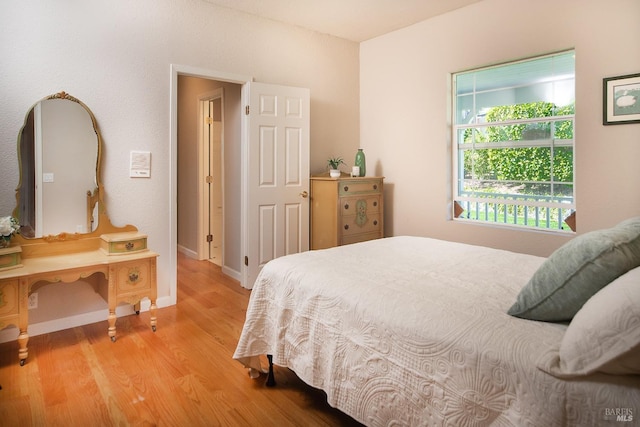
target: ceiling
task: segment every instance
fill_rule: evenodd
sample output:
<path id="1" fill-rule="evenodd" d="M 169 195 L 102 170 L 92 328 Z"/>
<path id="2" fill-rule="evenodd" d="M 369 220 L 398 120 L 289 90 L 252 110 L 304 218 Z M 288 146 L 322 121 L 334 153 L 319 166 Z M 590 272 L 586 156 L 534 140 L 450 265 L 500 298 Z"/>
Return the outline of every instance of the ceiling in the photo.
<path id="1" fill-rule="evenodd" d="M 364 41 L 477 2 L 482 0 L 202 0 L 216 5 L 240 11 L 281 22 L 298 26 L 357 42 Z"/>

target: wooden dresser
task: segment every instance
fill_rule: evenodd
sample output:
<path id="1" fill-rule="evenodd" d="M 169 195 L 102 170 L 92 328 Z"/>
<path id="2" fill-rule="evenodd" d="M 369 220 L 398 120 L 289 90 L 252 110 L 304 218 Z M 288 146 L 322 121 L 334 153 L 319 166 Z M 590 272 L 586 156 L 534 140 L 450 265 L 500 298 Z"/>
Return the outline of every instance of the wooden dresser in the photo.
<path id="1" fill-rule="evenodd" d="M 321 176 L 311 177 L 311 228 L 310 245 L 311 249 L 321 249 L 375 239 L 384 237 L 384 220 L 383 177 L 351 177 L 346 174 L 339 178 L 331 178 L 327 176 Z"/>

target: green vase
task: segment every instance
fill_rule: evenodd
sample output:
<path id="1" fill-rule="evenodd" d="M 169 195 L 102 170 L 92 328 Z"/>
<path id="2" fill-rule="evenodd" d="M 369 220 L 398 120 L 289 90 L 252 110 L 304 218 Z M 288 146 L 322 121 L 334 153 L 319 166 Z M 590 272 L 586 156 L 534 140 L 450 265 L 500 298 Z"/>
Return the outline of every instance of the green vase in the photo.
<path id="1" fill-rule="evenodd" d="M 366 176 L 366 162 L 365 155 L 363 151 L 363 149 L 358 149 L 358 151 L 356 154 L 354 165 L 359 167 L 359 176 L 362 177 Z"/>

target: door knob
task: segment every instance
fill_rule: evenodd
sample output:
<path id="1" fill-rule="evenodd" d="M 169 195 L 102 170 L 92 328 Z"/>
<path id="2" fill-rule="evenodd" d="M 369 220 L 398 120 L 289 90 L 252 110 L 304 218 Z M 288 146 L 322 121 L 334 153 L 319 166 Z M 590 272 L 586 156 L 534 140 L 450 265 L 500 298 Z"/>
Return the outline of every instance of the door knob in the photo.
<path id="1" fill-rule="evenodd" d="M 303 198 L 307 198 L 308 196 L 308 192 L 306 191 L 304 191 L 298 194 Z"/>

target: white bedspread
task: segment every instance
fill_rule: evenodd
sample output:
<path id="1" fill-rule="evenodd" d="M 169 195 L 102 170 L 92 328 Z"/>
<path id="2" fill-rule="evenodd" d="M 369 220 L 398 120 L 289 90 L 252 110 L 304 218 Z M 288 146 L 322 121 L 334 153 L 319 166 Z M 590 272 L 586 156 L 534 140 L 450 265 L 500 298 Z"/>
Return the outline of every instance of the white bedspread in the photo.
<path id="1" fill-rule="evenodd" d="M 558 379 L 537 368 L 556 354 L 566 326 L 514 318 L 506 314 L 520 289 L 542 262 L 543 258 L 487 248 L 418 237 L 395 237 L 283 257 L 272 261 L 264 267 L 253 288 L 244 327 L 234 357 L 247 367 L 261 369 L 257 355 L 271 354 L 275 364 L 291 368 L 303 381 L 326 392 L 329 403 L 367 425 L 443 425 L 586 426 L 607 424 L 616 408 L 629 408 L 640 418 L 640 376 L 595 375 L 572 381 Z"/>

